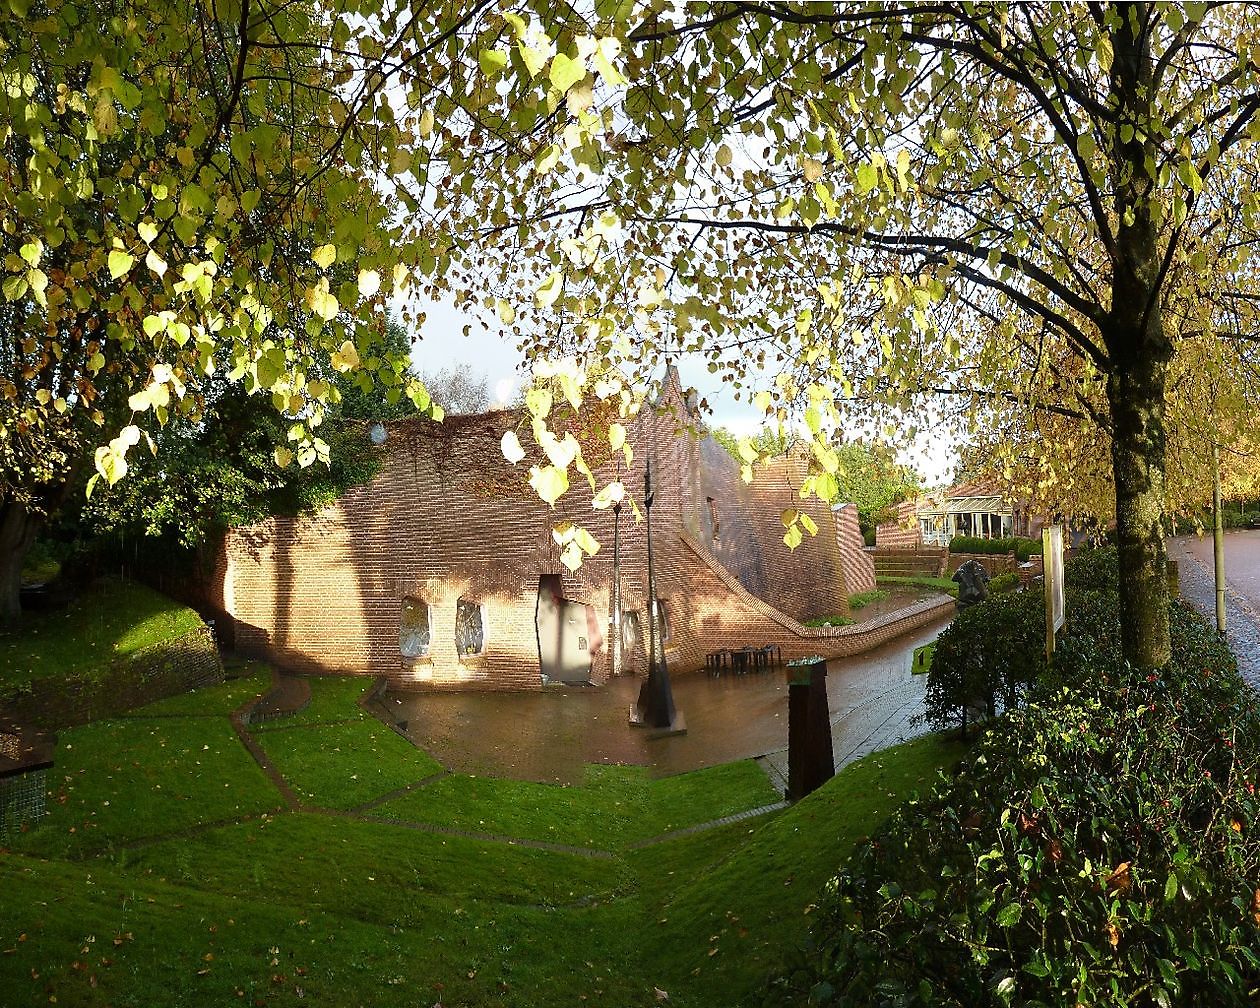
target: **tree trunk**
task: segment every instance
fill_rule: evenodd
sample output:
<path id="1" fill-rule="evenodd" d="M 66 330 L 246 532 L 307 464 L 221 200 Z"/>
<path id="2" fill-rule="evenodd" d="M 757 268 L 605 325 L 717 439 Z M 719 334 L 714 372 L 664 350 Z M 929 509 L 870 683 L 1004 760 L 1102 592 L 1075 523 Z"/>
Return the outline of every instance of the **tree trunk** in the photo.
<path id="1" fill-rule="evenodd" d="M 1109 78 L 1115 107 L 1113 134 L 1109 137 L 1110 177 L 1114 187 L 1116 231 L 1112 250 L 1112 302 L 1101 332 L 1110 358 L 1107 391 L 1112 423 L 1112 460 L 1115 486 L 1121 629 L 1124 657 L 1140 668 L 1164 666 L 1170 658 L 1166 546 L 1164 540 L 1165 384 L 1172 348 L 1162 325 L 1161 287 L 1163 282 L 1157 210 L 1162 199 L 1154 169 L 1159 159 L 1152 137 L 1153 65 L 1148 27 L 1150 7 L 1143 3 L 1116 3 L 1119 16 L 1112 36 L 1114 52 Z"/>
<path id="2" fill-rule="evenodd" d="M 0 623 L 13 622 L 19 618 L 21 611 L 20 599 L 21 573 L 25 558 L 36 538 L 42 523 L 40 518 L 29 511 L 24 505 L 11 500 L 0 503 Z"/>
<path id="3" fill-rule="evenodd" d="M 1119 586 L 1122 642 L 1125 657 L 1137 667 L 1152 668 L 1167 664 L 1170 656 L 1166 543 L 1163 535 L 1165 438 L 1163 421 L 1166 362 L 1152 355 L 1132 361 L 1128 367 L 1113 374 L 1107 385 L 1113 423 L 1112 454 L 1116 499 L 1116 534 L 1120 575 Z"/>

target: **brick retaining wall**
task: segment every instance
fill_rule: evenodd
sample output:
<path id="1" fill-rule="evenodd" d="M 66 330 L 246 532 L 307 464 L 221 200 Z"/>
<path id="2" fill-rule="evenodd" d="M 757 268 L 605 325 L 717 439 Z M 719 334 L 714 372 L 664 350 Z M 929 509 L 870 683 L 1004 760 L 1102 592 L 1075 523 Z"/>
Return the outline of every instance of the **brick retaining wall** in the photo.
<path id="1" fill-rule="evenodd" d="M 944 572 L 949 559 L 948 549 L 925 549 L 899 550 L 878 549 L 870 554 L 877 578 L 888 577 L 937 577 L 946 576 Z"/>

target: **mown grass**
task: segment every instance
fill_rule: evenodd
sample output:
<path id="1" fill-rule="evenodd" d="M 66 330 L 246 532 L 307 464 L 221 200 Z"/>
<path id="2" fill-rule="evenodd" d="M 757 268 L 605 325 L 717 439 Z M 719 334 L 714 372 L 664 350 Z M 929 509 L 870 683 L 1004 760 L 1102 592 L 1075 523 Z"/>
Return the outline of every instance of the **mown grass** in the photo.
<path id="1" fill-rule="evenodd" d="M 804 621 L 802 625 L 810 627 L 841 626 L 853 625 L 857 621 L 848 616 L 842 615 L 829 615 Z"/>
<path id="2" fill-rule="evenodd" d="M 316 676 L 307 678 L 311 689 L 310 704 L 300 712 L 256 725 L 252 729 L 255 733 L 289 729 L 295 726 L 324 724 L 333 722 L 351 720 L 364 720 L 370 717 L 356 702 L 372 686 L 372 679 L 361 676 Z"/>
<path id="3" fill-rule="evenodd" d="M 884 601 L 890 597 L 892 593 L 888 590 L 876 589 L 855 593 L 849 597 L 849 605 L 851 610 L 859 610 L 873 603 Z"/>
<path id="4" fill-rule="evenodd" d="M 956 597 L 958 592 L 958 584 L 947 578 L 941 578 L 929 576 L 880 576 L 877 581 L 878 585 L 897 586 L 910 586 L 928 589 L 949 594 Z"/>
<path id="5" fill-rule="evenodd" d="M 127 712 L 122 718 L 181 717 L 222 717 L 267 692 L 271 685 L 271 672 L 260 663 L 247 663 L 232 670 L 232 677 L 221 684 L 165 698 Z"/>
<path id="6" fill-rule="evenodd" d="M 5 897 L 0 903 L 0 988 L 6 1008 L 56 1003 L 61 1008 L 192 1008 L 236 1004 L 298 1008 L 310 1005 L 380 1008 L 441 1004 L 446 1006 L 627 1005 L 652 1003 L 636 964 L 634 939 L 640 925 L 634 901 L 613 901 L 559 911 L 540 905 L 414 893 L 404 927 L 311 906 L 303 888 L 260 900 L 250 890 L 213 892 L 114 872 L 96 863 L 84 866 L 11 856 L 0 860 Z M 319 876 L 314 864 L 307 882 Z"/>
<path id="7" fill-rule="evenodd" d="M 78 857 L 142 838 L 275 808 L 280 804 L 274 787 L 240 744 L 228 720 L 200 717 L 124 718 L 98 722 L 62 734 L 48 778 L 50 814 L 35 827 L 11 839 L 11 847 L 49 857 Z"/>
<path id="8" fill-rule="evenodd" d="M 606 850 L 620 849 L 632 843 L 774 802 L 779 798 L 763 771 L 753 761 L 744 761 L 653 781 L 644 767 L 589 766 L 582 787 L 570 787 L 491 778 L 451 775 L 379 807 L 372 814 L 396 820 L 429 823 L 445 827 Z"/>
<path id="9" fill-rule="evenodd" d="M 247 666 L 239 679 L 150 705 L 127 716 L 63 732 L 50 778 L 51 816 L 0 848 L 0 1004 L 11 1006 L 279 1005 L 414 1006 L 650 1005 L 660 989 L 678 1008 L 716 1008 L 758 1002 L 765 978 L 805 939 L 811 905 L 858 839 L 961 751 L 935 739 L 920 740 L 851 765 L 817 793 L 788 810 L 639 847 L 634 843 L 771 802 L 778 797 L 760 769 L 747 761 L 654 781 L 643 768 L 594 766 L 577 788 L 445 774 L 379 807 L 380 818 L 294 812 L 234 735 L 227 715 L 269 687 L 269 670 Z M 257 728 L 255 736 L 286 780 L 312 805 L 346 810 L 442 772 L 439 765 L 357 707 L 364 679 L 316 679 L 307 711 Z M 532 847 L 537 842 L 589 848 L 585 853 Z M 503 834 L 515 843 L 474 838 L 460 833 Z"/>
<path id="10" fill-rule="evenodd" d="M 129 1006 L 240 1003 L 270 1005 L 627 1005 L 655 1003 L 654 988 L 668 992 L 670 1004 L 703 1008 L 755 1003 L 765 977 L 805 935 L 809 907 L 859 836 L 873 829 L 907 793 L 957 757 L 959 748 L 929 738 L 860 761 L 793 809 L 608 856 L 581 856 L 374 822 L 286 812 L 132 848 L 108 845 L 102 855 L 80 864 L 0 853 L 0 985 L 7 1005 Z M 708 791 L 741 792 L 748 764 L 654 782 L 599 767 L 581 788 L 546 788 L 534 797 L 632 795 L 665 784 L 659 807 L 682 809 Z M 194 752 L 162 746 L 172 770 L 196 765 Z M 147 739 L 154 719 L 112 723 Z M 103 821 L 96 829 L 134 835 L 121 821 Z M 220 687 L 217 695 L 225 707 L 235 698 Z M 204 719 L 166 718 L 166 722 L 206 723 Z"/>
<path id="11" fill-rule="evenodd" d="M 203 625 L 195 612 L 143 586 L 113 579 L 102 579 L 64 608 L 40 613 L 26 613 L 18 624 L 0 629 L 0 685 L 92 671 L 161 641 L 181 636 Z"/>
<path id="12" fill-rule="evenodd" d="M 966 751 L 961 743 L 930 736 L 869 756 L 848 766 L 829 783 L 788 810 L 753 828 L 741 823 L 726 827 L 726 836 L 704 837 L 724 847 L 725 853 L 700 871 L 687 863 L 699 840 L 691 837 L 672 842 L 682 846 L 673 857 L 673 885 L 658 885 L 650 894 L 655 924 L 644 937 L 646 955 L 670 975 L 691 1004 L 721 1004 L 710 995 L 724 991 L 732 1004 L 743 1003 L 781 961 L 786 949 L 804 943 L 814 902 L 861 837 L 868 835 L 910 794 L 931 784 L 940 768 L 954 765 Z M 654 863 L 670 855 L 669 844 L 632 852 L 628 857 L 637 875 L 651 875 Z"/>
<path id="13" fill-rule="evenodd" d="M 307 803 L 333 809 L 351 809 L 442 771 L 441 765 L 429 755 L 419 750 L 375 719 L 364 718 L 338 723 L 284 727 L 285 721 L 274 722 L 270 730 L 258 733 L 257 738 L 269 758 L 284 778 Z"/>

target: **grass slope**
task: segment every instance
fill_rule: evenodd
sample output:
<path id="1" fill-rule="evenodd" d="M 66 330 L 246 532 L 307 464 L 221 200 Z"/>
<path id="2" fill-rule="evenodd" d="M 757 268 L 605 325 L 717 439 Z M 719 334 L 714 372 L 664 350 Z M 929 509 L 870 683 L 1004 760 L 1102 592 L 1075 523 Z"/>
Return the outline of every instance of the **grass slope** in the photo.
<path id="1" fill-rule="evenodd" d="M 373 814 L 392 819 L 599 849 L 611 850 L 692 825 L 775 802 L 779 797 L 763 772 L 753 761 L 744 761 L 653 781 L 643 767 L 589 766 L 582 787 L 568 787 L 483 777 L 449 776 L 377 808 Z"/>
<path id="2" fill-rule="evenodd" d="M 804 944 L 813 904 L 859 838 L 870 834 L 909 794 L 929 785 L 940 768 L 954 765 L 964 752 L 962 745 L 930 736 L 865 758 L 849 766 L 814 794 L 760 825 L 731 824 L 723 834 L 679 839 L 677 851 L 655 847 L 632 853 L 631 862 L 640 876 L 650 875 L 652 863 L 666 856 L 675 866 L 669 883 L 659 883 L 652 892 L 654 925 L 645 937 L 647 956 L 682 985 L 677 994 L 696 1004 L 721 1004 L 710 999 L 718 990 L 736 1004 L 751 996 L 789 948 Z M 699 845 L 719 847 L 724 853 L 697 872 L 691 856 Z"/>
<path id="3" fill-rule="evenodd" d="M 202 625 L 199 617 L 191 610 L 143 586 L 129 582 L 103 578 L 65 608 L 42 613 L 27 613 L 18 624 L 0 629 L 0 686 L 95 669 L 161 641 L 181 636 Z"/>
<path id="4" fill-rule="evenodd" d="M 679 1008 L 722 1008 L 757 1001 L 764 978 L 805 940 L 810 905 L 859 837 L 873 829 L 905 796 L 959 756 L 958 747 L 927 738 L 853 764 L 813 796 L 782 812 L 633 849 L 633 841 L 766 803 L 776 797 L 758 767 L 746 762 L 655 781 L 636 768 L 592 766 L 582 786 L 569 788 L 447 775 L 381 808 L 412 823 L 282 810 L 278 792 L 233 735 L 226 715 L 268 686 L 259 669 L 243 679 L 151 705 L 129 717 L 66 731 L 52 775 L 54 806 L 51 817 L 0 852 L 0 1003 L 9 1006 L 296 1005 L 621 1006 L 656 1003 L 655 987 Z M 255 734 L 294 786 L 332 807 L 347 807 L 428 775 L 438 765 L 354 706 L 362 681 L 317 680 L 313 713 L 269 725 Z M 612 848 L 615 854 L 536 849 L 530 839 Z M 507 833 L 521 843 L 479 840 L 449 831 Z"/>

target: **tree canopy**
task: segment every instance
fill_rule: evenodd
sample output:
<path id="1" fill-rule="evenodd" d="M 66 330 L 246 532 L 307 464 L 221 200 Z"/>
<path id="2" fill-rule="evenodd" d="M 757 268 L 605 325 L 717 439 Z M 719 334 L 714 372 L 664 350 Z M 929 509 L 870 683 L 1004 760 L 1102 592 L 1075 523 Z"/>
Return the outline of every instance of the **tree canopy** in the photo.
<path id="1" fill-rule="evenodd" d="M 397 392 L 403 369 L 372 349 L 370 320 L 388 295 L 412 299 L 408 319 L 418 323 L 423 300 L 446 295 L 529 345 L 544 384 L 525 398 L 549 465 L 532 467 L 529 482 L 548 501 L 566 489 L 571 469 L 596 482 L 580 451 L 547 429 L 552 404 L 595 396 L 628 415 L 664 356 L 690 352 L 777 423 L 798 420 L 816 463 L 801 491 L 832 499 L 839 491 L 833 433 L 860 419 L 882 433 L 914 434 L 923 403 L 957 403 L 975 425 L 1041 414 L 1080 424 L 1021 446 L 1052 487 L 1084 439 L 1105 446 L 1119 540 L 1127 657 L 1148 666 L 1169 655 L 1162 519 L 1169 501 L 1169 431 L 1242 426 L 1253 411 L 1256 186 L 1251 150 L 1260 133 L 1255 41 L 1260 11 L 1248 4 L 1154 3 L 876 4 L 596 2 L 582 8 L 534 1 L 500 13 L 487 3 L 283 5 L 245 0 L 215 7 L 165 0 L 111 13 L 45 2 L 0 25 L 4 79 L 4 446 L 5 497 L 29 509 L 90 444 L 102 479 L 118 479 L 130 449 L 174 410 L 197 413 L 199 378 L 212 368 L 271 398 L 292 422 L 278 461 L 321 459 L 318 425 L 329 391 L 318 362 Z M 1208 379 L 1211 396 L 1177 398 L 1179 375 Z"/>
<path id="2" fill-rule="evenodd" d="M 369 4 L 284 4 L 261 0 L 152 0 L 103 8 L 58 0 L 19 0 L 0 15 L 0 294 L 0 617 L 14 614 L 21 555 L 83 469 L 112 485 L 129 469 L 128 455 L 177 417 L 194 424 L 216 400 L 223 376 L 285 417 L 276 464 L 327 462 L 328 446 L 318 427 L 340 393 L 330 374 L 351 372 L 359 386 L 396 401 L 405 391 L 422 408 L 430 405 L 423 387 L 407 379 L 405 358 L 386 351 L 382 339 L 385 299 L 415 279 L 407 263 L 423 264 L 423 253 L 404 242 L 376 179 L 398 165 L 390 137 L 398 132 L 383 87 L 443 37 L 433 17 L 399 21 Z"/>
<path id="3" fill-rule="evenodd" d="M 454 236 L 442 264 L 478 305 L 521 333 L 542 332 L 535 353 L 616 364 L 641 379 L 665 353 L 698 352 L 737 389 L 764 367 L 776 377 L 753 395 L 772 417 L 795 408 L 818 447 L 807 492 L 834 493 L 837 461 L 826 452 L 830 431 L 858 413 L 920 406 L 926 397 L 963 402 L 977 424 L 1009 405 L 1076 418 L 1106 439 L 1121 562 L 1127 657 L 1142 665 L 1161 665 L 1168 657 L 1164 533 L 1169 368 L 1199 340 L 1217 349 L 1217 407 L 1233 402 L 1240 369 L 1254 368 L 1252 263 L 1257 199 L 1250 151 L 1260 132 L 1254 39 L 1260 12 L 1250 5 L 1173 3 L 859 4 L 728 3 L 698 6 L 596 3 L 593 17 L 544 6 L 463 41 L 443 72 L 475 84 L 437 96 L 424 152 L 426 188 L 411 193 L 428 226 Z M 1035 450 L 1050 462 L 1071 456 L 1072 447 L 1044 439 Z"/>

